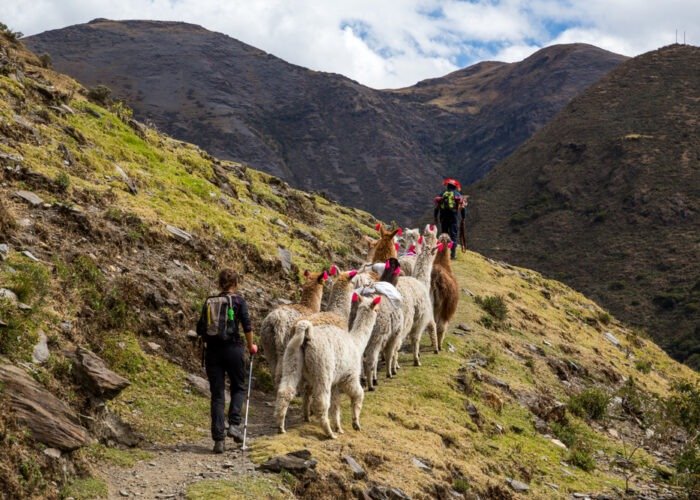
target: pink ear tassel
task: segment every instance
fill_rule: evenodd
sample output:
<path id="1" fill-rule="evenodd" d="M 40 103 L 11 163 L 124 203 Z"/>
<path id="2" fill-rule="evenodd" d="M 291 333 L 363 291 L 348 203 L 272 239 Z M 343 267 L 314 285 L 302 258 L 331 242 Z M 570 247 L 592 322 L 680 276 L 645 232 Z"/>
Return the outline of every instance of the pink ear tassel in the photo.
<path id="1" fill-rule="evenodd" d="M 322 278 L 324 281 L 328 280 L 329 276 L 327 271 L 324 271 L 322 277 Z"/>
<path id="2" fill-rule="evenodd" d="M 358 271 L 356 270 L 350 270 L 348 273 L 349 278 L 354 278 L 358 273 Z"/>
<path id="3" fill-rule="evenodd" d="M 330 275 L 332 276 L 336 276 L 339 272 L 339 271 L 338 267 L 334 264 L 330 267 Z"/>
<path id="4" fill-rule="evenodd" d="M 359 301 L 359 295 L 357 293 L 353 293 L 352 298 L 352 302 L 354 303 Z"/>
<path id="5" fill-rule="evenodd" d="M 400 247 L 398 243 L 394 243 L 396 244 L 394 245 L 396 250 L 397 251 L 398 251 Z"/>
<path id="6" fill-rule="evenodd" d="M 387 260 L 385 263 L 385 267 L 389 267 L 390 265 L 390 260 Z"/>
<path id="7" fill-rule="evenodd" d="M 374 298 L 372 302 L 375 306 L 376 305 L 380 304 L 382 299 L 381 296 L 378 296 Z"/>
<path id="8" fill-rule="evenodd" d="M 409 248 L 408 251 L 410 253 L 414 253 L 416 252 L 416 248 L 415 245 L 412 244 Z"/>
<path id="9" fill-rule="evenodd" d="M 421 235 L 418 240 L 418 244 L 421 244 L 422 245 L 424 240 L 423 236 Z"/>
<path id="10" fill-rule="evenodd" d="M 437 246 L 437 250 L 438 252 L 442 252 L 444 249 L 444 245 L 443 243 L 439 243 Z"/>
<path id="11" fill-rule="evenodd" d="M 397 233 L 398 236 L 402 236 L 403 234 L 403 230 L 402 228 L 398 228 Z"/>
<path id="12" fill-rule="evenodd" d="M 430 225 L 429 227 L 431 232 L 435 231 L 436 228 L 435 225 L 431 224 Z"/>
<path id="13" fill-rule="evenodd" d="M 378 231 L 380 230 L 381 226 L 380 222 L 379 224 L 378 222 L 375 226 L 375 230 Z"/>
<path id="14" fill-rule="evenodd" d="M 448 248 L 451 249 L 453 248 L 454 244 L 452 241 L 448 244 Z"/>
<path id="15" fill-rule="evenodd" d="M 399 268 L 394 269 L 393 275 L 399 275 L 401 272 L 400 266 Z"/>

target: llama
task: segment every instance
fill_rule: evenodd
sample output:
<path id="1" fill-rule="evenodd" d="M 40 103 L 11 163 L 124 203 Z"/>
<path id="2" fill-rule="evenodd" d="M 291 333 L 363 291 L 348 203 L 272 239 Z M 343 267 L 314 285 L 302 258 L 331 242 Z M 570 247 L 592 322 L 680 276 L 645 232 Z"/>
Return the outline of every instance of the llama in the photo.
<path id="1" fill-rule="evenodd" d="M 387 378 L 392 378 L 400 367 L 398 361 L 398 352 L 406 338 L 410 339 L 414 361 L 414 366 L 421 366 L 420 359 L 420 343 L 423 332 L 427 329 L 436 353 L 437 353 L 437 335 L 430 295 L 430 280 L 432 265 L 439 246 L 436 246 L 436 229 L 432 226 L 427 226 L 424 236 L 424 245 L 417 259 L 413 277 L 403 276 L 399 278 L 397 287 L 403 299 L 402 305 L 404 324 L 400 334 L 391 336 L 388 340 L 384 351 L 387 364 Z"/>
<path id="2" fill-rule="evenodd" d="M 416 229 L 405 229 L 402 236 L 400 240 L 401 246 L 401 253 L 405 253 L 413 246 L 417 246 L 420 238 L 420 233 L 419 229 L 415 228 Z"/>
<path id="3" fill-rule="evenodd" d="M 412 276 L 415 263 L 423 245 L 424 241 L 424 237 L 420 235 L 417 229 L 410 229 L 406 231 L 407 237 L 405 238 L 406 246 L 406 251 L 398 258 L 402 269 L 403 276 Z"/>
<path id="4" fill-rule="evenodd" d="M 311 273 L 307 270 L 304 274 L 305 281 L 302 287 L 301 299 L 299 304 L 287 305 L 280 306 L 271 311 L 262 322 L 260 330 L 261 345 L 276 385 L 278 384 L 282 369 L 278 366 L 278 360 L 283 354 L 294 325 L 302 316 L 316 313 L 320 311 L 324 285 L 328 279 L 329 273 L 325 270 L 320 273 Z"/>
<path id="5" fill-rule="evenodd" d="M 452 247 L 453 243 L 448 234 L 442 234 L 438 241 L 443 245 L 438 251 L 433 266 L 431 274 L 431 296 L 433 307 L 433 312 L 436 323 L 437 337 L 437 347 L 438 351 L 442 350 L 442 344 L 449 322 L 453 317 L 456 311 L 459 299 L 459 289 L 457 281 L 452 269 L 449 249 Z"/>
<path id="6" fill-rule="evenodd" d="M 363 246 L 366 247 L 366 262 L 373 262 L 374 255 L 376 246 L 379 240 L 370 237 L 365 235 L 363 235 L 360 241 Z"/>
<path id="7" fill-rule="evenodd" d="M 384 262 L 391 258 L 397 258 L 398 253 L 397 246 L 394 240 L 395 236 L 401 231 L 400 228 L 390 231 L 385 230 L 384 226 L 380 224 L 377 224 L 377 228 L 380 234 L 380 237 L 374 247 L 371 262 Z"/>
<path id="8" fill-rule="evenodd" d="M 365 299 L 353 294 L 353 301 L 359 301 L 356 318 L 350 330 L 331 325 L 314 326 L 310 321 L 302 320 L 296 324 L 294 334 L 285 351 L 284 355 L 282 375 L 277 394 L 275 416 L 279 432 L 284 434 L 286 413 L 302 379 L 311 388 L 311 398 L 321 419 L 321 425 L 328 437 L 333 439 L 337 437 L 336 433 L 343 433 L 340 421 L 340 393 L 346 393 L 351 397 L 353 413 L 352 422 L 354 430 L 360 430 L 360 414 L 364 397 L 364 393 L 359 381 L 362 356 L 377 318 L 377 310 L 382 298 Z M 329 417 L 329 411 L 333 421 L 333 430 Z"/>

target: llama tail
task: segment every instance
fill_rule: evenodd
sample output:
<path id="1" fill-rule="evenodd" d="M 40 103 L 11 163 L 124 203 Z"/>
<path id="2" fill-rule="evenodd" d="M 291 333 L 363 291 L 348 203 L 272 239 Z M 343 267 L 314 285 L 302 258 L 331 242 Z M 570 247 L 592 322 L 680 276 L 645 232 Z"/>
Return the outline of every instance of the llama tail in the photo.
<path id="1" fill-rule="evenodd" d="M 295 327 L 294 334 L 291 339 L 285 350 L 282 362 L 282 374 L 278 389 L 276 403 L 275 415 L 279 432 L 285 432 L 285 421 L 286 415 L 289 405 L 296 394 L 302 379 L 304 360 L 304 352 L 307 340 L 308 334 L 313 325 L 308 321 L 299 321 Z"/>

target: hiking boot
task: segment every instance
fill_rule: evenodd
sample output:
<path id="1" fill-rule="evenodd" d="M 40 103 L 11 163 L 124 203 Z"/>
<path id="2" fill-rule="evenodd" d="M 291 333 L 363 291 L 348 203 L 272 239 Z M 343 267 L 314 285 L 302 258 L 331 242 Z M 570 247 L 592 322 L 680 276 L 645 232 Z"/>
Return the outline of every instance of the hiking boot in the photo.
<path id="1" fill-rule="evenodd" d="M 233 424 L 229 426 L 227 434 L 229 437 L 233 438 L 236 443 L 242 443 L 243 441 L 243 430 L 242 430 L 240 425 L 233 425 Z"/>
<path id="2" fill-rule="evenodd" d="M 220 454 L 224 453 L 225 449 L 225 444 L 224 440 L 219 440 L 221 441 L 215 441 L 214 447 L 212 452 L 216 454 Z"/>

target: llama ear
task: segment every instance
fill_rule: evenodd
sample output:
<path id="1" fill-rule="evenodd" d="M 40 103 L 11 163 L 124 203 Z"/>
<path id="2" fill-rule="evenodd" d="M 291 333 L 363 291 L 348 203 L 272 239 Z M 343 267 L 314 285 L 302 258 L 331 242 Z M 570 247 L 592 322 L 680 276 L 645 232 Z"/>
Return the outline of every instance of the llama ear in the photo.
<path id="1" fill-rule="evenodd" d="M 355 277 L 358 273 L 358 271 L 356 270 L 350 270 L 348 273 L 348 277 L 351 279 Z"/>
<path id="2" fill-rule="evenodd" d="M 431 233 L 436 231 L 436 226 L 432 224 L 431 224 L 427 227 L 429 227 L 429 230 Z"/>
<path id="3" fill-rule="evenodd" d="M 394 246 L 395 250 L 398 252 L 400 247 L 401 246 L 397 243 L 395 243 Z"/>
<path id="4" fill-rule="evenodd" d="M 399 227 L 397 230 L 397 236 L 403 236 L 403 229 Z"/>
<path id="5" fill-rule="evenodd" d="M 339 271 L 338 267 L 334 264 L 332 264 L 329 271 L 330 271 L 330 276 L 336 276 L 339 272 Z"/>
<path id="6" fill-rule="evenodd" d="M 399 275 L 401 273 L 401 269 L 402 268 L 398 267 L 394 270 L 393 275 Z"/>
<path id="7" fill-rule="evenodd" d="M 382 298 L 381 296 L 376 296 L 372 301 L 372 309 L 376 308 L 381 302 Z"/>
<path id="8" fill-rule="evenodd" d="M 379 232 L 381 232 L 382 227 L 381 223 L 377 223 L 375 226 L 375 230 Z"/>
<path id="9" fill-rule="evenodd" d="M 388 258 L 385 263 L 385 267 L 390 267 L 390 261 Z"/>
<path id="10" fill-rule="evenodd" d="M 424 239 L 424 237 L 421 235 L 418 239 L 418 244 L 421 244 L 422 246 Z"/>
<path id="11" fill-rule="evenodd" d="M 328 271 L 325 271 L 325 269 L 320 277 L 319 282 L 323 281 L 327 281 L 329 277 Z"/>
<path id="12" fill-rule="evenodd" d="M 308 269 L 304 271 L 304 275 L 307 279 L 310 275 L 310 272 Z"/>
<path id="13" fill-rule="evenodd" d="M 453 248 L 454 244 L 454 242 L 450 241 L 449 245 L 448 243 L 448 248 L 451 249 Z"/>
<path id="14" fill-rule="evenodd" d="M 359 295 L 357 293 L 353 293 L 352 298 L 352 302 L 355 303 L 359 301 Z"/>

